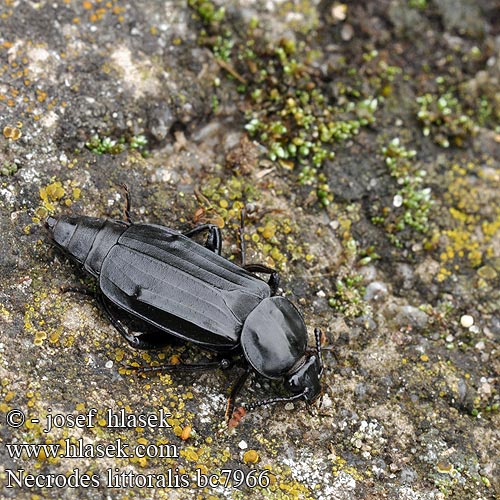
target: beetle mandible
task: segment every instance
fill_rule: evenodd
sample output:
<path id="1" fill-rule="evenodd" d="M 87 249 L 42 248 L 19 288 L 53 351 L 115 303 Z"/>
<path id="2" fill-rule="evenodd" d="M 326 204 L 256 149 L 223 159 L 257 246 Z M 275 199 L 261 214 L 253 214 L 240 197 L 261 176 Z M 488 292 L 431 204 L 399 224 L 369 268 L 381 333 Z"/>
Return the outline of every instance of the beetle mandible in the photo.
<path id="1" fill-rule="evenodd" d="M 315 328 L 316 352 L 307 351 L 307 330 L 300 312 L 287 298 L 276 295 L 279 279 L 276 271 L 261 265 L 237 265 L 221 256 L 222 235 L 217 225 L 205 224 L 183 233 L 161 225 L 132 223 L 130 219 L 130 196 L 126 189 L 125 221 L 113 220 L 74 215 L 46 218 L 46 225 L 55 244 L 98 280 L 102 305 L 111 322 L 134 348 L 153 349 L 166 345 L 169 335 L 197 344 L 200 348 L 217 352 L 217 359 L 206 363 L 170 365 L 140 369 L 144 371 L 170 370 L 175 371 L 189 371 L 231 367 L 238 358 L 244 361 L 245 370 L 233 386 L 228 401 L 226 420 L 231 416 L 236 397 L 252 370 L 269 379 L 283 379 L 285 387 L 292 395 L 285 397 L 276 397 L 246 405 L 247 411 L 263 405 L 302 399 L 309 403 L 317 398 L 321 390 L 320 380 L 323 368 L 320 346 L 320 330 Z M 154 328 L 153 333 L 133 333 L 112 313 L 116 307 Z M 195 242 L 192 237 L 203 232 L 208 232 L 205 246 Z M 268 283 L 256 276 L 256 272 L 270 274 Z"/>

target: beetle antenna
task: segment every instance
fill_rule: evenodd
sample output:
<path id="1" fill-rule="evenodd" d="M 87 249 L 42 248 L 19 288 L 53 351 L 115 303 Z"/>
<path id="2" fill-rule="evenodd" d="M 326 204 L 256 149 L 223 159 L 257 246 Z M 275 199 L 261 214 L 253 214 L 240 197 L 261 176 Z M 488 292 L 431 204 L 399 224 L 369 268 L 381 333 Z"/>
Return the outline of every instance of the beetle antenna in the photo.
<path id="1" fill-rule="evenodd" d="M 227 369 L 228 367 L 226 358 L 219 361 L 209 361 L 202 363 L 180 364 L 167 364 L 152 366 L 146 366 L 138 367 L 130 365 L 125 365 L 125 368 L 133 371 L 139 374 L 158 372 L 184 372 L 207 371 L 218 369 Z"/>
<path id="2" fill-rule="evenodd" d="M 267 405 L 270 405 L 282 402 L 291 402 L 302 398 L 306 395 L 309 390 L 310 389 L 306 388 L 301 393 L 288 397 L 280 397 L 272 398 L 267 400 L 259 401 L 258 402 L 245 405 L 244 406 L 247 411 L 253 411 L 255 408 Z"/>
<path id="3" fill-rule="evenodd" d="M 316 341 L 316 349 L 320 366 L 321 369 L 320 374 L 320 376 L 323 371 L 324 366 L 323 363 L 323 358 L 321 348 L 321 341 L 322 333 L 320 328 L 315 328 L 314 332 Z"/>

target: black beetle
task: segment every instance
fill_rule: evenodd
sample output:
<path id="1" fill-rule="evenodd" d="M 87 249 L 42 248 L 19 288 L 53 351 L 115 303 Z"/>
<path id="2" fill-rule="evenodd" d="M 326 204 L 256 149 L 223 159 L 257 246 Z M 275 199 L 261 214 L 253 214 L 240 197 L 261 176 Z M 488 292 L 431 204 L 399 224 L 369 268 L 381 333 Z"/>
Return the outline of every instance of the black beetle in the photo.
<path id="1" fill-rule="evenodd" d="M 268 379 L 282 379 L 291 396 L 274 398 L 247 405 L 247 409 L 278 402 L 303 399 L 310 403 L 317 398 L 321 389 L 320 380 L 323 368 L 320 346 L 320 330 L 315 328 L 316 353 L 307 353 L 307 330 L 301 314 L 288 299 L 275 295 L 278 283 L 278 273 L 262 265 L 244 265 L 240 267 L 221 256 L 221 235 L 218 226 L 206 224 L 184 234 L 160 225 L 131 223 L 129 215 L 130 200 L 127 192 L 126 222 L 81 216 L 48 217 L 45 222 L 54 242 L 99 281 L 101 302 L 112 323 L 133 347 L 141 349 L 158 348 L 167 343 L 169 334 L 220 354 L 216 361 L 197 364 L 165 365 L 140 370 L 199 370 L 215 368 L 228 369 L 237 358 L 243 359 L 246 368 L 232 388 L 225 417 L 230 418 L 236 396 L 252 369 Z M 122 310 L 155 328 L 153 333 L 131 333 L 113 313 L 113 309 Z M 191 237 L 203 231 L 209 232 L 205 245 L 195 242 Z M 266 283 L 253 272 L 269 273 L 271 278 Z"/>

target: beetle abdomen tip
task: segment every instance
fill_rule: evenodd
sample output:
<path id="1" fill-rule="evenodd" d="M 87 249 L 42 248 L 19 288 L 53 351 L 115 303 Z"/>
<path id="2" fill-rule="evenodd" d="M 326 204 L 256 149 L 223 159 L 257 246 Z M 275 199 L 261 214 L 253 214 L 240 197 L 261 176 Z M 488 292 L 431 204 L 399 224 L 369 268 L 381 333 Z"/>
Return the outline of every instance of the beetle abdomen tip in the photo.
<path id="1" fill-rule="evenodd" d="M 45 220 L 45 225 L 49 230 L 53 230 L 53 229 L 57 222 L 57 219 L 51 216 L 48 216 Z"/>

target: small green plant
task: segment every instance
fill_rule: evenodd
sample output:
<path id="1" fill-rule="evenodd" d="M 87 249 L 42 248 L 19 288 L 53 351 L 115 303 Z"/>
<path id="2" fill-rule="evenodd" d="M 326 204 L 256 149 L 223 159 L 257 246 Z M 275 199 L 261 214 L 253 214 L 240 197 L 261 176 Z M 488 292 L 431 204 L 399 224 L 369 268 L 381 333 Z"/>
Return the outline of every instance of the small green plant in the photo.
<path id="1" fill-rule="evenodd" d="M 222 36 L 218 36 L 212 50 L 215 57 L 220 60 L 227 62 L 230 60 L 234 42 L 231 38 L 224 37 Z"/>
<path id="2" fill-rule="evenodd" d="M 417 102 L 419 106 L 417 117 L 423 127 L 423 132 L 424 136 L 430 136 L 434 142 L 447 149 L 451 143 L 457 146 L 461 147 L 466 139 L 474 132 L 475 127 L 472 118 L 466 114 L 458 98 L 450 91 L 440 95 L 427 93 L 417 98 Z"/>
<path id="3" fill-rule="evenodd" d="M 221 22 L 225 16 L 225 8 L 221 7 L 217 8 L 214 3 L 209 0 L 188 0 L 188 4 L 191 8 L 197 12 L 197 13 L 206 24 L 209 24 Z"/>
<path id="4" fill-rule="evenodd" d="M 420 10 L 425 10 L 427 6 L 427 0 L 408 0 L 408 5 L 411 9 L 412 8 Z"/>
<path id="5" fill-rule="evenodd" d="M 124 142 L 114 140 L 108 137 L 101 138 L 97 135 L 94 135 L 85 145 L 85 147 L 94 153 L 99 155 L 104 154 L 110 154 L 114 155 L 119 154 L 125 150 Z"/>
<path id="6" fill-rule="evenodd" d="M 117 155 L 128 149 L 140 151 L 144 157 L 147 153 L 146 149 L 147 143 L 147 138 L 143 135 L 132 136 L 128 141 L 123 137 L 117 140 L 112 139 L 109 137 L 102 138 L 95 134 L 85 145 L 85 147 L 94 153 L 99 155 L 106 154 Z"/>
<path id="7" fill-rule="evenodd" d="M 397 246 L 402 246 L 401 239 L 401 233 L 408 228 L 423 234 L 427 233 L 429 229 L 429 211 L 433 203 L 430 188 L 423 186 L 426 174 L 424 170 L 418 168 L 415 164 L 416 151 L 407 149 L 400 144 L 399 138 L 395 138 L 386 146 L 381 149 L 391 176 L 395 179 L 398 189 L 393 195 L 391 208 L 387 207 L 379 211 L 379 214 L 372 217 L 372 223 L 384 225 L 390 240 Z"/>
<path id="8" fill-rule="evenodd" d="M 366 313 L 369 306 L 363 298 L 365 291 L 365 287 L 361 285 L 363 278 L 361 275 L 349 275 L 336 281 L 335 286 L 336 291 L 333 296 L 328 299 L 329 306 L 346 315 L 346 317 L 357 317 Z"/>
<path id="9" fill-rule="evenodd" d="M 258 23 L 253 19 L 236 34 L 226 25 L 222 26 L 223 11 L 209 1 L 189 0 L 189 5 L 199 16 L 205 27 L 200 32 L 200 43 L 207 45 L 229 78 L 235 80 L 237 91 L 246 97 L 244 108 L 247 133 L 266 149 L 268 158 L 296 176 L 300 184 L 310 186 L 320 204 L 327 206 L 333 199 L 326 177 L 320 172 L 325 163 L 334 158 L 336 144 L 347 140 L 358 134 L 361 128 L 374 123 L 379 99 L 375 97 L 380 89 L 364 93 L 355 84 L 347 85 L 340 78 L 333 91 L 330 85 L 319 82 L 312 68 L 322 54 L 302 42 L 284 38 L 277 44 L 269 42 L 256 31 Z M 393 77 L 392 68 L 380 68 L 384 81 Z M 371 58 L 378 58 L 378 53 L 374 50 Z M 342 98 L 332 98 L 332 91 Z M 212 100 L 216 111 L 218 101 Z"/>
<path id="10" fill-rule="evenodd" d="M 9 176 L 15 174 L 18 170 L 18 165 L 14 162 L 5 161 L 3 164 L 0 168 L 0 176 Z"/>
<path id="11" fill-rule="evenodd" d="M 130 140 L 129 145 L 130 149 L 138 150 L 140 151 L 144 150 L 147 145 L 147 138 L 143 135 L 139 135 L 137 136 L 133 136 Z"/>

